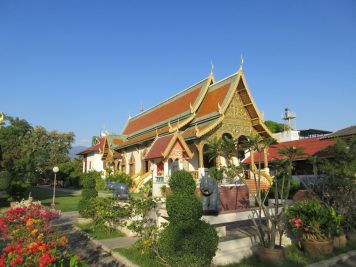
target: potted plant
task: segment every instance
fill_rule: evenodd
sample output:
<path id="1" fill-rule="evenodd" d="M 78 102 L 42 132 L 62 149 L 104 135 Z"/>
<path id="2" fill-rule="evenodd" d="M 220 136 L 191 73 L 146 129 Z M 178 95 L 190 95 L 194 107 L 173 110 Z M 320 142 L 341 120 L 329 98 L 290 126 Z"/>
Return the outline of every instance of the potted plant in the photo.
<path id="1" fill-rule="evenodd" d="M 324 208 L 318 200 L 306 200 L 304 201 L 298 202 L 289 207 L 287 212 L 288 226 L 299 237 L 303 249 L 311 254 L 330 254 L 333 250 L 333 244 L 332 233 L 334 229 L 333 224 L 334 224 L 333 215 L 334 210 L 331 208 Z"/>
<path id="2" fill-rule="evenodd" d="M 274 189 L 275 205 L 271 207 L 265 204 L 268 196 L 268 192 L 263 193 L 261 186 L 261 159 L 262 155 L 275 140 L 258 136 L 250 136 L 246 142 L 247 146 L 251 152 L 258 151 L 258 168 L 253 172 L 253 177 L 256 187 L 256 191 L 255 198 L 258 208 L 251 219 L 257 230 L 261 245 L 258 250 L 257 255 L 262 262 L 278 265 L 283 264 L 284 258 L 284 250 L 282 246 L 282 238 L 285 231 L 285 212 L 287 209 L 287 201 L 291 186 L 293 163 L 294 159 L 303 154 L 303 149 L 292 147 L 285 147 L 277 152 L 285 158 L 280 163 L 279 172 L 284 173 L 279 180 L 275 179 L 273 185 Z"/>
<path id="3" fill-rule="evenodd" d="M 333 233 L 334 237 L 333 241 L 335 249 L 336 248 L 340 248 L 345 247 L 347 242 L 345 233 L 344 232 L 342 225 L 343 221 L 343 217 L 341 215 L 337 215 L 334 209 L 332 209 L 333 224 Z"/>

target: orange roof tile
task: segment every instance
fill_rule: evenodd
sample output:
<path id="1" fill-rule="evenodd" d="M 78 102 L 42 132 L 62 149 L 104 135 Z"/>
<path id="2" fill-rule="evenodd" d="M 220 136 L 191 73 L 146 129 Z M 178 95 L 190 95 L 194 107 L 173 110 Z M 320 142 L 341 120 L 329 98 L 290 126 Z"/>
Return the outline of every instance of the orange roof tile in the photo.
<path id="1" fill-rule="evenodd" d="M 160 106 L 137 117 L 132 118 L 128 123 L 126 127 L 123 132 L 124 135 L 128 135 L 152 125 L 174 117 L 182 113 L 190 110 L 190 106 L 194 104 L 203 86 L 199 86 L 199 87 L 187 93 L 182 95 L 170 102 L 164 103 Z"/>
<path id="2" fill-rule="evenodd" d="M 227 94 L 230 87 L 230 83 L 228 83 L 214 90 L 215 91 L 208 92 L 203 102 L 201 107 L 198 112 L 197 117 L 201 117 L 205 115 L 209 114 L 213 112 L 217 112 L 218 110 L 218 104 L 222 105 L 223 102 Z"/>

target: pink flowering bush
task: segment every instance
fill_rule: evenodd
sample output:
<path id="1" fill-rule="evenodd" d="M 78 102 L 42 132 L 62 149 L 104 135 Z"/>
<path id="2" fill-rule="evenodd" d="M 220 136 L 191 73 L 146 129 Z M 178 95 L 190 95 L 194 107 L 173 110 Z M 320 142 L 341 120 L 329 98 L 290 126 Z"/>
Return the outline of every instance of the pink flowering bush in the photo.
<path id="1" fill-rule="evenodd" d="M 43 206 L 38 202 L 32 202 L 31 200 L 26 202 L 25 201 L 18 203 L 15 207 L 8 210 L 4 213 L 0 215 L 0 231 L 1 237 L 5 240 L 6 246 L 0 257 L 0 267 L 11 266 L 37 266 L 41 267 L 50 266 L 81 266 L 81 263 L 77 257 L 71 255 L 64 250 L 68 242 L 67 236 L 60 236 L 51 230 L 51 222 L 60 212 L 54 209 L 49 209 Z"/>
<path id="2" fill-rule="evenodd" d="M 298 202 L 288 208 L 287 213 L 288 223 L 288 227 L 295 233 L 303 240 L 323 240 L 330 239 L 333 231 L 333 208 L 329 209 L 322 206 L 320 202 L 315 200 L 308 200 L 304 201 Z"/>

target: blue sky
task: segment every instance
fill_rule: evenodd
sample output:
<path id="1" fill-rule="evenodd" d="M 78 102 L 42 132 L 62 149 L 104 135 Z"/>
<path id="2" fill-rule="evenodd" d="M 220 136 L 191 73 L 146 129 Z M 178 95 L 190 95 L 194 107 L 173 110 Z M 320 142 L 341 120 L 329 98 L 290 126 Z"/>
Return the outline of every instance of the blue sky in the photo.
<path id="1" fill-rule="evenodd" d="M 141 102 L 147 109 L 209 75 L 211 60 L 214 65 L 215 79 L 219 80 L 237 71 L 240 64 L 240 53 L 244 55 L 244 70 L 248 84 L 256 103 L 267 119 L 279 121 L 285 107 L 291 108 L 297 115 L 297 125 L 299 129 L 312 128 L 336 130 L 356 123 L 356 2 L 351 0 L 335 1 L 114 1 L 78 1 L 53 0 L 33 1 L 1 0 L 0 5 L 0 110 L 9 115 L 24 118 L 34 125 L 42 125 L 51 130 L 72 131 L 76 133 L 76 145 L 89 145 L 91 136 L 99 134 L 101 128 L 120 133 L 129 115 L 138 114 Z"/>

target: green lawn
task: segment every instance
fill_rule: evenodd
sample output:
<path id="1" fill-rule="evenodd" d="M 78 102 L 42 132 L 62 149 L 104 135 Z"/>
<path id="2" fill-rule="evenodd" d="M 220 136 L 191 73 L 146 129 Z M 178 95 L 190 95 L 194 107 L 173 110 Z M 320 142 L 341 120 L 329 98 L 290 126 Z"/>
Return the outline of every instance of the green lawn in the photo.
<path id="1" fill-rule="evenodd" d="M 64 192 L 56 191 L 56 195 L 55 202 L 56 208 L 59 209 L 64 212 L 69 211 L 77 211 L 78 209 L 78 202 L 80 201 L 81 197 L 80 195 L 74 195 L 70 193 Z M 29 190 L 34 200 L 38 200 L 42 202 L 41 203 L 45 205 L 50 206 L 52 202 L 53 190 L 52 188 L 45 188 L 31 187 Z"/>
<path id="2" fill-rule="evenodd" d="M 279 267 L 297 267 L 306 266 L 312 263 L 324 260 L 345 252 L 356 249 L 356 241 L 349 241 L 346 247 L 341 249 L 334 249 L 333 253 L 329 255 L 315 255 L 313 256 L 307 253 L 301 251 L 294 246 L 288 246 L 286 249 L 286 259 L 283 265 Z M 131 261 L 142 267 L 163 266 L 155 260 L 154 256 L 145 254 L 141 255 L 139 251 L 133 247 L 128 248 L 118 248 L 113 250 L 118 252 L 127 258 Z M 254 255 L 243 260 L 239 263 L 227 265 L 223 267 L 270 267 L 272 265 L 260 262 L 257 256 Z M 238 253 L 238 251 L 235 252 Z"/>
<path id="3" fill-rule="evenodd" d="M 145 254 L 142 255 L 136 248 L 132 247 L 128 248 L 117 248 L 113 250 L 119 253 L 134 263 L 142 267 L 150 267 L 155 266 L 159 267 L 160 266 L 164 266 L 155 260 L 155 258 L 153 255 Z"/>
<path id="4" fill-rule="evenodd" d="M 124 235 L 121 231 L 117 230 L 113 231 L 114 232 L 109 232 L 105 227 L 99 228 L 94 229 L 92 223 L 87 223 L 89 224 L 76 224 L 77 227 L 89 234 L 92 238 L 100 240 L 101 239 L 106 239 L 120 237 L 124 236 Z"/>

